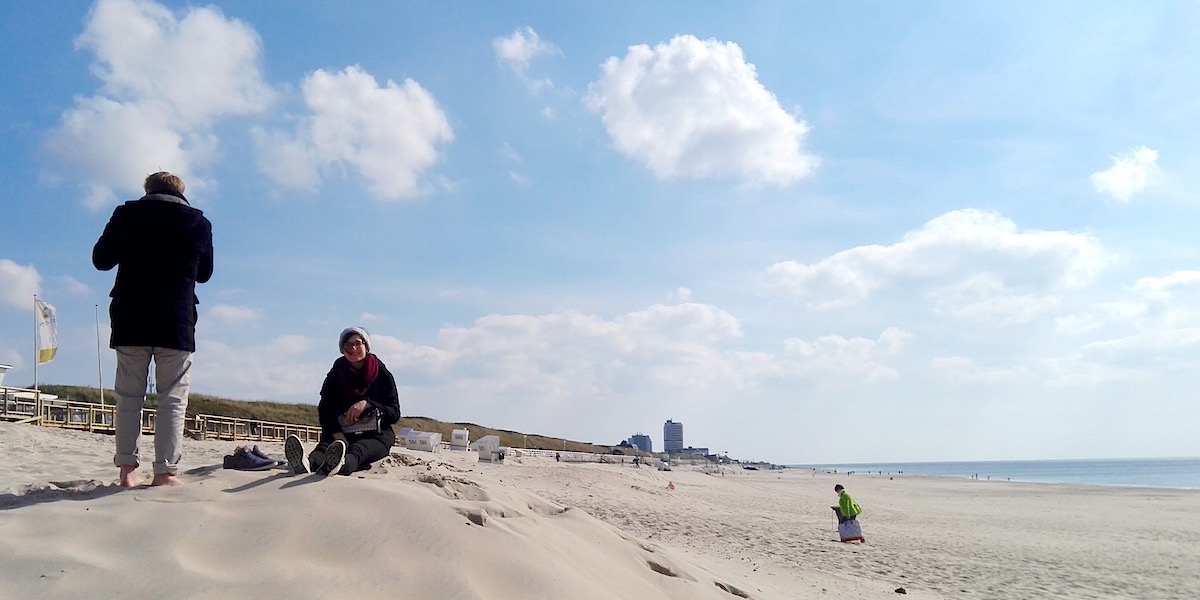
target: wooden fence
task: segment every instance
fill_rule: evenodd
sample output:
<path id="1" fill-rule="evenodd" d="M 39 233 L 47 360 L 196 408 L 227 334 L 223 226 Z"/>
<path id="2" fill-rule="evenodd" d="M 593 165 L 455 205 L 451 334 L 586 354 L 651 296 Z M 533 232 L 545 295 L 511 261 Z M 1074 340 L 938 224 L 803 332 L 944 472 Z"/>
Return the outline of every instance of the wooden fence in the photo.
<path id="1" fill-rule="evenodd" d="M 37 390 L 0 387 L 0 420 L 39 424 L 44 426 L 107 433 L 113 433 L 116 406 L 45 397 Z M 320 427 L 200 414 L 185 417 L 185 434 L 196 439 L 241 440 L 269 442 L 283 442 L 289 434 L 296 434 L 303 442 L 315 442 L 319 440 Z M 156 414 L 155 409 L 143 409 L 141 415 L 142 433 L 154 433 Z"/>

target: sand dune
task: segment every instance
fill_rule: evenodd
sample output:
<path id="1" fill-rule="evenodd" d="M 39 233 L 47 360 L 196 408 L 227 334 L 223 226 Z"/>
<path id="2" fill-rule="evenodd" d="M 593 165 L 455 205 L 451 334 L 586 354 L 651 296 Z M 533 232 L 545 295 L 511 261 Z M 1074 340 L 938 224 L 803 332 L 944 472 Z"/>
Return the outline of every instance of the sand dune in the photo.
<path id="1" fill-rule="evenodd" d="M 242 472 L 218 468 L 237 443 L 187 441 L 185 487 L 124 490 L 115 485 L 111 437 L 0 422 L 0 447 L 10 466 L 0 471 L 0 598 L 307 598 L 588 599 L 895 598 L 900 587 L 912 598 L 1200 598 L 1200 493 L 1112 489 L 915 478 L 842 477 L 806 472 L 726 472 L 723 477 L 688 471 L 663 472 L 626 465 L 569 464 L 526 458 L 497 465 L 476 463 L 471 453 L 398 453 L 357 477 L 289 476 L 282 471 Z M 836 543 L 829 510 L 835 480 L 847 484 L 864 505 L 865 546 Z M 279 444 L 262 446 L 265 451 L 282 456 Z"/>

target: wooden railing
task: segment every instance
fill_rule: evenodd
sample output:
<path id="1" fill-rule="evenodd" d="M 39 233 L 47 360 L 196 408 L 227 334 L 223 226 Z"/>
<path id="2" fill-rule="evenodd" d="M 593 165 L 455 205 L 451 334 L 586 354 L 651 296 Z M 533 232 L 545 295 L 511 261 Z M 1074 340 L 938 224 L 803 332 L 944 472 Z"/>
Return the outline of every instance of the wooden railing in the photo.
<path id="1" fill-rule="evenodd" d="M 73 401 L 62 399 L 46 399 L 36 390 L 0 387 L 0 420 L 24 422 L 36 422 L 44 426 L 108 433 L 113 433 L 116 407 L 112 405 Z M 304 442 L 317 442 L 320 434 L 320 427 L 202 414 L 185 417 L 185 434 L 197 439 L 242 440 L 271 442 L 285 440 L 288 435 L 295 434 Z M 143 433 L 154 433 L 156 414 L 155 409 L 143 409 L 141 415 Z"/>

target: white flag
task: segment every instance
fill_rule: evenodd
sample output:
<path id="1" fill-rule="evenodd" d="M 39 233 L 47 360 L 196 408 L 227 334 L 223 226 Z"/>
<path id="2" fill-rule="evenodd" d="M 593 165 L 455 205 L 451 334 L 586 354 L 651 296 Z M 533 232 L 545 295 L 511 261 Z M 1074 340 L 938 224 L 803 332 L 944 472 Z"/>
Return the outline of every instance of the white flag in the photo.
<path id="1" fill-rule="evenodd" d="M 56 312 L 54 307 L 42 300 L 35 298 L 35 303 L 38 337 L 38 364 L 47 363 L 53 359 L 57 351 Z"/>

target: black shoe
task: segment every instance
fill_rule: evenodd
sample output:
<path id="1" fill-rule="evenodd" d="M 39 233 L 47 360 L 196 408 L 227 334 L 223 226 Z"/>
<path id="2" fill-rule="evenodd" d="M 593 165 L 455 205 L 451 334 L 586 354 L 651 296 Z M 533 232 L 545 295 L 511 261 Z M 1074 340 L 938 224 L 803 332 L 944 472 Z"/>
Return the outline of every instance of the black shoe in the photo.
<path id="1" fill-rule="evenodd" d="M 346 445 L 342 440 L 336 440 L 327 447 L 324 463 L 320 472 L 328 476 L 339 473 L 343 466 L 345 461 Z"/>
<path id="2" fill-rule="evenodd" d="M 309 472 L 304 463 L 304 457 L 305 453 L 303 444 L 297 436 L 293 434 L 288 436 L 285 442 L 284 449 L 288 464 L 292 470 L 294 475 L 305 474 Z"/>

